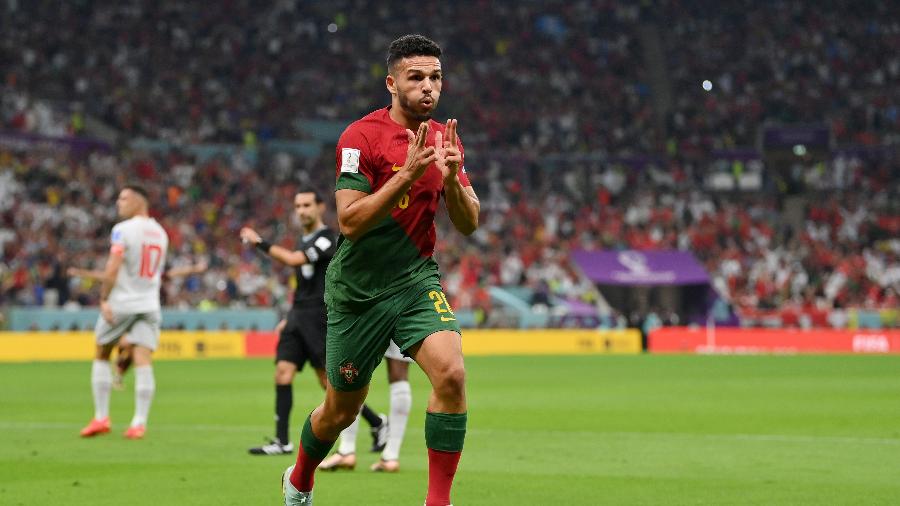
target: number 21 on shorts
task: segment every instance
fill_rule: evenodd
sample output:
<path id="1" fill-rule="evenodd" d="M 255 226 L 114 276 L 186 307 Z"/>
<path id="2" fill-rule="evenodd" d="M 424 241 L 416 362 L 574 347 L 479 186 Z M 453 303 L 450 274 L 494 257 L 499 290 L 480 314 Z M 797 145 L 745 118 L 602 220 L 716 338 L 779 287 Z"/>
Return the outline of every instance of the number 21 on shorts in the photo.
<path id="1" fill-rule="evenodd" d="M 447 322 L 456 320 L 455 316 L 451 309 L 448 301 L 444 293 L 434 290 L 429 292 L 428 296 L 434 303 L 435 310 L 439 313 L 442 322 Z M 444 316 L 448 314 L 450 316 Z"/>

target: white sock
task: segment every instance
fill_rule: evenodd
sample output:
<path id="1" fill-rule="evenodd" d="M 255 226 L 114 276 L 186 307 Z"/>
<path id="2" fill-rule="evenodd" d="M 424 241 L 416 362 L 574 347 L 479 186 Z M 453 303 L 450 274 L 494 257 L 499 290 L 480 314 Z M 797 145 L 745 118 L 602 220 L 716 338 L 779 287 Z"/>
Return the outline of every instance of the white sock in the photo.
<path id="1" fill-rule="evenodd" d="M 390 384 L 390 412 L 388 416 L 388 441 L 382 453 L 382 459 L 387 460 L 398 460 L 408 420 L 412 402 L 411 389 L 409 381 L 399 381 Z"/>
<path id="2" fill-rule="evenodd" d="M 95 409 L 94 419 L 100 419 L 109 417 L 109 408 L 112 378 L 111 364 L 106 360 L 94 360 L 92 365 L 91 378 L 92 391 Z"/>
<path id="3" fill-rule="evenodd" d="M 353 423 L 342 431 L 340 435 L 340 444 L 337 452 L 344 455 L 350 454 L 354 454 L 356 449 L 356 441 L 360 417 L 358 414 Z"/>
<path id="4" fill-rule="evenodd" d="M 133 426 L 142 425 L 146 425 L 150 408 L 155 391 L 155 380 L 152 367 L 151 365 L 135 367 L 135 413 L 130 425 Z"/>

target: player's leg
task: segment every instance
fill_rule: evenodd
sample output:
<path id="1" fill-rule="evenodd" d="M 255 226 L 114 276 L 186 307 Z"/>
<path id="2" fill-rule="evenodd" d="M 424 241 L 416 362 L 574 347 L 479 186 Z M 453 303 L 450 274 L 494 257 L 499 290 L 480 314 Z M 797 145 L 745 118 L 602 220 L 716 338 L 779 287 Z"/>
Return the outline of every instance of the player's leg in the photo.
<path id="1" fill-rule="evenodd" d="M 144 437 L 150 409 L 156 390 L 155 378 L 152 363 L 152 353 L 158 347 L 161 321 L 160 312 L 142 314 L 130 328 L 130 340 L 132 344 L 132 353 L 134 365 L 135 383 L 135 412 L 129 427 L 124 434 L 127 439 L 140 439 Z"/>
<path id="2" fill-rule="evenodd" d="M 450 491 L 463 447 L 467 422 L 465 388 L 465 370 L 463 360 L 460 327 L 438 283 L 417 293 L 407 304 L 399 318 L 393 340 L 400 348 L 412 356 L 426 374 L 432 385 L 425 421 L 425 435 L 429 464 L 429 482 L 426 502 L 428 506 L 449 504 Z"/>
<path id="3" fill-rule="evenodd" d="M 114 344 L 101 345 L 97 343 L 91 373 L 91 383 L 94 406 L 94 416 L 87 426 L 81 430 L 81 437 L 89 437 L 110 432 L 111 424 L 109 417 L 109 404 L 112 385 L 112 372 L 110 364 L 110 355 Z"/>
<path id="4" fill-rule="evenodd" d="M 283 475 L 283 489 L 286 506 L 306 504 L 311 500 L 314 474 L 318 466 L 327 455 L 340 433 L 355 420 L 366 397 L 371 376 L 384 354 L 398 314 L 391 304 L 378 304 L 362 313 L 342 313 L 334 310 L 328 313 L 325 369 L 328 379 L 324 403 L 315 409 L 307 419 L 302 431 L 296 464 L 288 468 Z"/>
<path id="5" fill-rule="evenodd" d="M 324 367 L 314 367 L 314 371 L 316 375 L 316 378 L 323 391 L 327 388 L 327 376 Z"/>
<path id="6" fill-rule="evenodd" d="M 438 331 L 410 349 L 412 355 L 430 380 L 433 389 L 429 398 L 425 424 L 426 445 L 428 449 L 429 469 L 429 480 L 426 506 L 450 504 L 450 492 L 463 447 L 467 422 L 467 408 L 465 390 L 465 373 L 460 334 L 453 331 Z"/>
<path id="7" fill-rule="evenodd" d="M 399 472 L 399 456 L 408 420 L 412 402 L 411 390 L 408 378 L 409 365 L 410 359 L 403 356 L 396 344 L 392 342 L 386 354 L 387 371 L 390 388 L 390 407 L 388 427 L 388 438 L 380 459 L 370 467 L 372 471 L 389 472 Z"/>
<path id="8" fill-rule="evenodd" d="M 134 363 L 135 383 L 134 393 L 135 397 L 135 410 L 132 420 L 124 434 L 127 439 L 140 439 L 144 437 L 150 409 L 156 391 L 155 378 L 152 365 L 152 350 L 142 345 L 132 345 L 132 354 Z"/>
<path id="9" fill-rule="evenodd" d="M 275 387 L 275 437 L 264 446 L 249 448 L 249 453 L 255 455 L 275 455 L 293 453 L 293 446 L 290 442 L 289 422 L 293 404 L 293 381 L 297 372 L 305 361 L 301 345 L 299 332 L 296 321 L 296 316 L 292 311 L 287 318 L 280 321 L 275 329 L 279 336 L 276 351 L 276 363 L 274 379 Z"/>
<path id="10" fill-rule="evenodd" d="M 368 384 L 357 390 L 347 391 L 335 390 L 329 382 L 326 389 L 325 401 L 310 414 L 307 418 L 301 433 L 301 440 L 297 450 L 297 462 L 285 471 L 282 478 L 283 490 L 286 506 L 306 504 L 311 498 L 314 481 L 314 474 L 319 464 L 323 461 L 341 432 L 355 420 L 368 392 Z"/>
<path id="11" fill-rule="evenodd" d="M 122 390 L 124 386 L 123 380 L 126 373 L 133 363 L 132 351 L 132 347 L 127 335 L 127 334 L 121 337 L 117 346 L 116 367 L 113 378 L 113 389 L 118 390 Z"/>
<path id="12" fill-rule="evenodd" d="M 115 315 L 113 323 L 108 322 L 100 315 L 95 325 L 95 336 L 96 342 L 95 357 L 92 363 L 91 379 L 92 395 L 94 403 L 94 417 L 81 431 L 81 437 L 89 437 L 110 432 L 111 423 L 109 417 L 109 405 L 113 379 L 110 357 L 112 349 L 120 338 L 125 334 L 136 319 L 134 315 Z"/>
<path id="13" fill-rule="evenodd" d="M 386 444 L 388 435 L 388 419 L 387 415 L 377 413 L 366 404 L 364 404 L 360 413 L 361 418 L 365 420 L 370 427 L 370 434 L 372 438 L 372 445 L 369 451 L 376 453 L 383 450 Z"/>
<path id="14" fill-rule="evenodd" d="M 326 471 L 349 470 L 355 469 L 356 463 L 356 442 L 360 420 L 361 416 L 357 416 L 351 424 L 340 433 L 339 438 L 338 451 L 329 456 L 319 464 L 318 469 Z"/>

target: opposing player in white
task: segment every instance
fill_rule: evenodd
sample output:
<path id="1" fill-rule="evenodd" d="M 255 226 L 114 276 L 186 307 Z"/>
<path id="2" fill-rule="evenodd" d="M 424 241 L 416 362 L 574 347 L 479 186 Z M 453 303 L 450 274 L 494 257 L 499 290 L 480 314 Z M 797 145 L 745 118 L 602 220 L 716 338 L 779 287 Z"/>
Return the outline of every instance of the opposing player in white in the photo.
<path id="1" fill-rule="evenodd" d="M 408 420 L 412 402 L 411 390 L 408 378 L 409 365 L 413 360 L 403 355 L 397 345 L 392 340 L 385 354 L 390 392 L 390 408 L 387 425 L 388 429 L 388 438 L 380 459 L 370 467 L 370 471 L 383 472 L 399 472 L 399 455 Z M 352 470 L 356 465 L 356 440 L 360 416 L 356 420 L 341 432 L 338 450 L 319 464 L 318 469 L 334 471 L 343 469 Z"/>
<path id="2" fill-rule="evenodd" d="M 113 348 L 123 335 L 128 334 L 135 366 L 135 413 L 130 425 L 123 435 L 131 440 L 143 438 L 151 404 L 155 391 L 155 381 L 152 368 L 152 353 L 158 345 L 160 330 L 160 286 L 169 240 L 164 229 L 153 219 L 149 217 L 149 202 L 147 193 L 142 187 L 130 185 L 121 190 L 116 203 L 118 214 L 123 220 L 112 228 L 110 254 L 105 266 L 100 295 L 100 315 L 95 327 L 96 352 L 92 367 L 91 382 L 95 410 L 94 419 L 80 432 L 83 438 L 110 432 L 109 405 L 112 383 L 112 371 L 109 359 Z"/>

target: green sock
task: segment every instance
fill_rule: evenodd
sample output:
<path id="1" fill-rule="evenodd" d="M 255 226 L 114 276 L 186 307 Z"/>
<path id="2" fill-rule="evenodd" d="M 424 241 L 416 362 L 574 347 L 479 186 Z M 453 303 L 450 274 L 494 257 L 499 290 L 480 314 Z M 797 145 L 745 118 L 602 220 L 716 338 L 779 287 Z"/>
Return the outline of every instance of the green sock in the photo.
<path id="1" fill-rule="evenodd" d="M 319 460 L 323 460 L 328 454 L 335 442 L 336 441 L 322 441 L 316 437 L 312 430 L 311 423 L 311 416 L 307 416 L 301 434 L 301 444 L 306 455 L 313 459 Z"/>
<path id="2" fill-rule="evenodd" d="M 467 420 L 467 413 L 455 414 L 426 412 L 425 431 L 426 446 L 430 449 L 448 452 L 461 452 L 463 448 L 466 430 Z"/>

